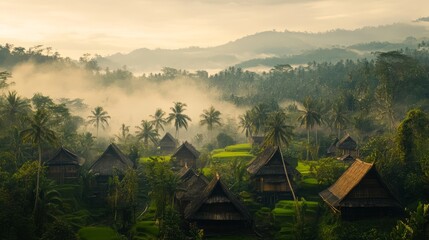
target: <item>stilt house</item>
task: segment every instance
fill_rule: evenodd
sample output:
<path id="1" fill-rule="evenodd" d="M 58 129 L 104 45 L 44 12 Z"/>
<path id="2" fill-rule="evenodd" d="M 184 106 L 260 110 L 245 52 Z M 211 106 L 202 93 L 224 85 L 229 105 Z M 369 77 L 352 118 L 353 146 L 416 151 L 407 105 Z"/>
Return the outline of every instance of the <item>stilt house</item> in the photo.
<path id="1" fill-rule="evenodd" d="M 218 174 L 209 184 L 186 208 L 184 218 L 190 223 L 196 223 L 199 229 L 204 229 L 204 234 L 208 236 L 213 235 L 224 234 L 247 233 L 251 233 L 251 216 L 245 207 L 230 191 L 223 183 Z"/>
<path id="2" fill-rule="evenodd" d="M 179 170 L 186 166 L 187 165 L 188 167 L 196 169 L 197 167 L 197 158 L 198 160 L 200 154 L 191 144 L 186 141 L 173 153 L 171 162 L 174 170 Z"/>
<path id="3" fill-rule="evenodd" d="M 346 134 L 342 139 L 338 141 L 336 145 L 337 153 L 338 156 L 342 156 L 346 155 L 357 156 L 357 144 L 355 140 L 348 134 Z"/>
<path id="4" fill-rule="evenodd" d="M 84 160 L 64 147 L 61 147 L 49 160 L 44 163 L 47 167 L 47 174 L 48 178 L 55 180 L 58 184 L 67 183 L 77 183 L 78 181 L 80 168 L 84 161 Z"/>
<path id="5" fill-rule="evenodd" d="M 161 153 L 164 154 L 170 154 L 174 152 L 177 147 L 177 141 L 170 133 L 166 133 L 163 138 L 159 141 L 159 145 Z"/>
<path id="6" fill-rule="evenodd" d="M 285 172 L 286 172 L 293 188 L 297 187 L 293 179 L 300 177 L 300 173 L 286 161 L 284 159 L 278 146 L 269 146 L 249 164 L 247 170 L 251 176 L 252 183 L 255 190 L 259 195 L 259 197 L 264 204 L 273 205 L 279 200 L 284 199 L 292 199 L 291 191 Z"/>
<path id="7" fill-rule="evenodd" d="M 384 217 L 401 214 L 402 210 L 402 206 L 382 180 L 373 164 L 364 162 L 358 159 L 355 160 L 355 161 L 334 184 L 327 189 L 319 193 L 319 194 L 328 206 L 336 213 L 340 213 L 342 218 L 348 220 L 358 219 L 372 217 Z"/>

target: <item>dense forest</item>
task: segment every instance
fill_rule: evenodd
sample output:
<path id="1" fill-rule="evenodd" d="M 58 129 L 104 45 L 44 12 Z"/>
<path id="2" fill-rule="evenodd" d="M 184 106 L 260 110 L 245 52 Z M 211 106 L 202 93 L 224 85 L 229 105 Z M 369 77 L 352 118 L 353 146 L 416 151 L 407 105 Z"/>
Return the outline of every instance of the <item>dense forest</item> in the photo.
<path id="1" fill-rule="evenodd" d="M 203 70 L 193 72 L 165 67 L 158 73 L 150 73 L 137 76 L 125 67 L 118 69 L 103 68 L 97 61 L 98 56 L 83 55 L 78 62 L 42 46 L 27 49 L 9 44 L 0 45 L 0 205 L 0 239 L 237 239 L 241 238 L 252 239 L 424 239 L 428 237 L 429 207 L 429 47 L 424 41 L 413 48 L 386 52 L 374 52 L 373 60 L 362 59 L 333 62 L 313 62 L 299 66 L 284 63 L 264 72 L 252 72 L 233 66 L 212 75 Z M 204 91 L 214 90 L 218 95 L 212 100 L 231 103 L 243 112 L 237 119 L 225 118 L 224 109 L 208 106 L 200 112 L 200 119 L 191 119 L 186 112 L 193 103 L 174 100 L 169 109 L 158 108 L 156 98 L 150 101 L 157 110 L 135 127 L 125 121 L 114 135 L 102 134 L 114 117 L 104 105 L 89 107 L 81 97 L 55 99 L 43 93 L 36 93 L 30 98 L 23 97 L 14 87 L 18 80 L 14 79 L 16 68 L 30 63 L 36 69 L 67 69 L 81 72 L 96 88 L 105 89 L 107 95 L 110 86 L 117 86 L 127 94 L 132 94 L 136 86 L 152 86 L 174 80 L 198 82 Z M 333 185 L 353 162 L 339 160 L 343 154 L 330 155 L 328 149 L 345 136 L 351 136 L 356 144 L 353 160 L 374 164 L 377 173 L 400 205 L 402 212 L 394 216 L 345 220 L 319 197 L 319 193 Z M 214 234 L 196 221 L 188 220 L 198 212 L 205 197 L 220 190 L 248 221 L 250 231 L 237 231 L 224 236 L 221 225 Z M 252 168 L 273 147 L 277 147 L 287 181 L 288 194 L 269 198 L 255 190 Z M 53 177 L 50 163 L 62 150 L 75 159 L 78 169 L 75 177 L 69 182 Z M 194 192 L 188 209 L 181 209 L 181 195 L 189 186 L 176 166 L 193 169 L 210 191 Z M 125 166 L 112 164 L 107 178 L 100 181 L 103 169 L 95 172 L 101 158 L 110 154 L 116 155 Z M 183 147 L 187 148 L 196 158 L 195 167 L 176 162 Z M 160 145 L 169 135 L 177 149 L 165 153 Z M 130 102 L 128 112 L 139 107 L 139 103 Z M 287 168 L 296 169 L 297 173 L 290 176 Z M 195 134 L 191 136 L 183 133 L 192 128 Z M 263 139 L 260 144 L 255 141 L 259 136 Z"/>

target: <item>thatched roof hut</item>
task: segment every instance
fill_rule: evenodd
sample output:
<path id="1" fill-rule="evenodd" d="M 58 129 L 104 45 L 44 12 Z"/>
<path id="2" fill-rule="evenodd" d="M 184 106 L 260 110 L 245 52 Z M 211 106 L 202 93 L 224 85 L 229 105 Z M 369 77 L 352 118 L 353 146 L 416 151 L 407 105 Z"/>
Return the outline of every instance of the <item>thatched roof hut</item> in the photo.
<path id="1" fill-rule="evenodd" d="M 355 140 L 348 134 L 346 134 L 342 139 L 337 142 L 336 147 L 337 148 L 343 150 L 350 150 L 348 151 L 356 150 L 357 148 L 357 144 Z"/>
<path id="2" fill-rule="evenodd" d="M 373 217 L 394 215 L 400 213 L 402 210 L 401 205 L 398 200 L 394 196 L 387 186 L 382 180 L 373 164 L 364 162 L 358 159 L 355 160 L 355 161 L 331 187 L 319 193 L 323 200 L 336 212 L 341 213 L 341 216 L 345 219 L 358 219 L 364 217 Z"/>
<path id="3" fill-rule="evenodd" d="M 186 141 L 173 153 L 172 158 L 172 160 L 173 168 L 177 170 L 181 169 L 186 165 L 191 168 L 192 168 L 196 169 L 197 167 L 196 162 L 200 155 L 200 153 L 195 149 L 196 148 Z"/>
<path id="4" fill-rule="evenodd" d="M 74 182 L 78 180 L 79 174 L 79 170 L 81 166 L 84 162 L 84 159 L 71 152 L 71 151 L 63 147 L 62 147 L 48 160 L 44 164 L 48 167 L 47 172 L 48 177 L 54 180 L 58 183 L 63 183 Z"/>
<path id="5" fill-rule="evenodd" d="M 239 232 L 246 232 L 250 231 L 251 215 L 245 207 L 232 193 L 220 179 L 218 174 L 206 187 L 197 198 L 196 198 L 186 207 L 184 216 L 187 221 L 197 223 L 198 227 L 204 229 L 205 235 L 216 234 L 225 234 Z"/>
<path id="6" fill-rule="evenodd" d="M 165 154 L 172 153 L 173 153 L 177 146 L 177 141 L 171 134 L 167 132 L 159 142 L 160 151 Z"/>
<path id="7" fill-rule="evenodd" d="M 206 188 L 209 182 L 204 175 L 198 174 L 191 168 L 185 167 L 180 170 L 177 174 L 180 178 L 181 182 L 177 188 L 178 189 L 175 196 L 178 202 L 180 212 L 183 213 L 187 205 L 194 199 L 200 196 L 201 192 Z"/>
<path id="8" fill-rule="evenodd" d="M 116 173 L 123 174 L 129 168 L 133 168 L 134 164 L 129 158 L 125 156 L 119 148 L 113 143 L 111 143 L 99 158 L 94 162 L 90 168 L 90 171 L 100 176 L 112 176 Z"/>
<path id="9" fill-rule="evenodd" d="M 251 162 L 248 167 L 247 170 L 251 177 L 254 188 L 260 195 L 262 202 L 268 204 L 272 205 L 280 199 L 287 199 L 291 198 L 291 191 L 285 172 L 285 168 L 292 186 L 294 189 L 296 185 L 293 179 L 298 178 L 302 175 L 284 159 L 278 146 L 269 146 Z"/>
<path id="10" fill-rule="evenodd" d="M 337 152 L 336 146 L 339 141 L 339 139 L 337 138 L 335 138 L 327 150 L 327 155 L 330 156 L 336 155 L 336 150 Z"/>

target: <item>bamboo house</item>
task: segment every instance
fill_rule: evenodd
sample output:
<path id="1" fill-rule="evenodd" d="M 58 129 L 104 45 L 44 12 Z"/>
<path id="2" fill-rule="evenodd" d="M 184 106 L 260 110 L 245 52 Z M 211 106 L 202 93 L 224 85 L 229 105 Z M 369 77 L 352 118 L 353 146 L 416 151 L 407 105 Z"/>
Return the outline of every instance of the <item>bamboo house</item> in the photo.
<path id="1" fill-rule="evenodd" d="M 324 202 L 335 212 L 340 214 L 343 219 L 351 220 L 372 217 L 385 217 L 397 215 L 401 213 L 402 209 L 401 205 L 383 181 L 377 171 L 373 163 L 367 163 L 357 159 L 355 161 L 331 187 L 319 193 Z"/>

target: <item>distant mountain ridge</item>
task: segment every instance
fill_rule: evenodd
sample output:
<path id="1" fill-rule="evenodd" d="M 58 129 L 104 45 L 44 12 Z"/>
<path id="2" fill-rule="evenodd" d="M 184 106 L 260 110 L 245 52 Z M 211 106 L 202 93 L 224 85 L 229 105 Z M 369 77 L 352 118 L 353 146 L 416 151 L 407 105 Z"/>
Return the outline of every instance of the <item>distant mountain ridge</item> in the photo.
<path id="1" fill-rule="evenodd" d="M 318 59 L 328 61 L 349 56 L 353 58 L 367 56 L 370 51 L 390 50 L 413 46 L 414 43 L 429 38 L 429 23 L 397 23 L 389 25 L 374 27 L 366 27 L 354 30 L 336 30 L 320 33 L 295 32 L 287 31 L 282 32 L 274 31 L 261 32 L 238 39 L 219 46 L 204 48 L 194 47 L 179 49 L 149 49 L 145 48 L 137 49 L 127 54 L 119 53 L 98 59 L 101 66 L 115 68 L 125 65 L 130 69 L 137 72 L 158 71 L 164 67 L 190 70 L 205 69 L 222 69 L 234 65 L 245 67 L 252 67 L 251 62 L 264 65 L 270 63 L 262 59 L 277 59 L 282 61 L 293 60 L 292 64 L 298 64 L 312 61 L 311 57 L 325 53 L 327 57 Z"/>

